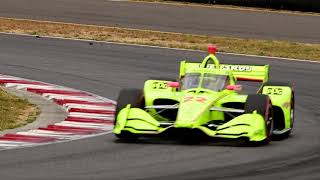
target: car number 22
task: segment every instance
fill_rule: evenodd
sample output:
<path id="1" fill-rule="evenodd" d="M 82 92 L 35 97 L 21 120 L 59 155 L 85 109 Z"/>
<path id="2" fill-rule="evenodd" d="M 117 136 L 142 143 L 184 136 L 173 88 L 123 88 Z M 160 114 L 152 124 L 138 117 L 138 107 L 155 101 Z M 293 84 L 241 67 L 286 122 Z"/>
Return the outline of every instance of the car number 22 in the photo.
<path id="1" fill-rule="evenodd" d="M 267 88 L 267 94 L 270 95 L 282 95 L 283 93 L 283 89 L 281 88 Z"/>
<path id="2" fill-rule="evenodd" d="M 167 83 L 161 82 L 154 82 L 152 85 L 153 89 L 167 89 L 168 85 L 167 87 Z"/>

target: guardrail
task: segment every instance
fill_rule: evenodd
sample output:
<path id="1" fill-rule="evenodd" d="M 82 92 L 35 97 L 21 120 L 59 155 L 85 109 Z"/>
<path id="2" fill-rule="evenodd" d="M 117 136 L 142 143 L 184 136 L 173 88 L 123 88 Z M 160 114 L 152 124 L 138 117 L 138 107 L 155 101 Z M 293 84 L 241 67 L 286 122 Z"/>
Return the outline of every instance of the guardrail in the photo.
<path id="1" fill-rule="evenodd" d="M 201 3 L 220 4 L 235 5 L 245 6 L 254 7 L 272 8 L 277 9 L 285 9 L 290 10 L 307 11 L 320 12 L 320 0 L 182 0 L 182 1 Z M 181 0 L 177 0 L 177 1 L 181 1 Z"/>

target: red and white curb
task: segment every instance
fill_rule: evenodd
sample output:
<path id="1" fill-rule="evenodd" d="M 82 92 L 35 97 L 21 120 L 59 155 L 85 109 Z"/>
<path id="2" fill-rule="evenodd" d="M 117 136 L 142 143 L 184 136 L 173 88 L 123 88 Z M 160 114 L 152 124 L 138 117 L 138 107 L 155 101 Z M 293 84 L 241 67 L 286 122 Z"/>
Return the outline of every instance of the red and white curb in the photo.
<path id="1" fill-rule="evenodd" d="M 64 141 L 68 141 L 110 133 L 113 128 L 113 124 L 115 109 L 115 102 L 109 99 L 105 98 L 86 92 L 65 87 L 37 81 L 31 80 L 5 75 L 0 75 L 0 85 L 10 88 L 13 88 L 38 94 L 47 99 L 56 103 L 64 108 L 68 115 L 64 121 L 36 129 L 18 132 L 11 134 L 6 134 L 0 137 L 0 150 L 4 149 L 8 149 L 33 146 Z"/>

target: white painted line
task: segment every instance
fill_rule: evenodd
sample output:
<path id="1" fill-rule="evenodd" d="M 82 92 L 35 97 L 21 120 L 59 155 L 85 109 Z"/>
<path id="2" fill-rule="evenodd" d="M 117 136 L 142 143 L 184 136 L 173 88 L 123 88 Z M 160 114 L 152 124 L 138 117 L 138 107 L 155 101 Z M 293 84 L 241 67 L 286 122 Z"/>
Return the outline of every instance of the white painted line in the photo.
<path id="1" fill-rule="evenodd" d="M 3 74 L 1 74 L 0 79 L 11 79 L 16 80 L 14 79 L 21 80 L 26 80 L 26 79 L 19 77 L 12 76 Z"/>
<path id="2" fill-rule="evenodd" d="M 86 98 L 95 98 L 88 95 L 77 95 L 79 94 L 75 95 L 64 95 L 52 93 L 43 93 L 42 95 L 43 97 L 49 99 L 47 100 L 56 99 L 62 99 L 76 97 L 81 97 L 85 99 Z"/>
<path id="3" fill-rule="evenodd" d="M 45 130 L 33 130 L 31 131 L 23 132 L 19 132 L 16 134 L 27 135 L 32 136 L 47 137 L 51 137 L 61 139 L 73 139 L 78 137 L 82 135 L 74 135 L 70 134 L 70 135 L 53 134 L 49 132 L 50 133 L 42 132 Z"/>
<path id="4" fill-rule="evenodd" d="M 95 130 L 101 130 L 105 131 L 108 130 L 112 130 L 113 128 L 113 126 L 102 126 L 92 125 L 92 122 L 90 125 L 86 125 L 86 123 L 80 123 L 76 122 L 68 123 L 64 121 L 60 123 L 56 123 L 55 125 L 63 126 L 72 127 L 85 128 L 89 128 Z"/>
<path id="5" fill-rule="evenodd" d="M 84 122 L 68 121 L 63 121 L 59 123 L 60 124 L 70 125 L 81 126 L 96 127 L 98 128 L 99 127 L 103 128 L 111 126 L 112 125 L 107 124 L 95 123 Z M 57 122 L 56 125 L 58 125 L 58 124 Z"/>
<path id="6" fill-rule="evenodd" d="M 17 134 L 26 133 L 24 132 L 37 133 L 49 134 L 56 135 L 73 135 L 73 133 L 69 132 L 52 131 L 46 130 L 34 129 L 36 130 L 31 130 L 22 132 L 18 132 Z"/>
<path id="7" fill-rule="evenodd" d="M 10 147 L 15 147 L 24 146 L 24 144 L 10 144 L 4 143 L 0 143 L 0 147 L 7 147 L 5 148 Z"/>
<path id="8" fill-rule="evenodd" d="M 107 104 L 109 105 L 103 104 L 90 104 L 74 103 L 66 103 L 62 106 L 67 107 L 76 106 L 81 107 L 79 106 L 84 107 L 95 107 L 100 108 L 98 107 L 110 108 L 114 109 L 115 106 L 112 104 Z M 98 102 L 94 102 L 86 101 L 89 103 L 96 103 Z M 100 102 L 103 103 L 112 103 L 110 102 Z"/>
<path id="9" fill-rule="evenodd" d="M 27 88 L 33 88 L 39 90 L 54 90 L 69 91 L 79 91 L 77 90 L 74 89 L 61 86 L 46 86 L 48 87 L 39 85 L 33 85 L 35 87 L 32 87 L 32 84 L 30 87 Z M 29 85 L 22 85 L 27 87 Z M 81 92 L 80 90 L 79 92 Z M 37 86 L 39 87 L 36 87 Z"/>
<path id="10" fill-rule="evenodd" d="M 5 87 L 11 88 L 15 88 L 20 90 L 21 89 L 31 88 L 35 88 L 50 89 L 54 88 L 56 87 L 45 85 L 36 85 L 28 84 L 12 83 L 7 83 L 6 82 Z"/>
<path id="11" fill-rule="evenodd" d="M 8 77 L 12 77 L 10 78 L 14 77 L 12 76 L 0 74 L 0 79 L 7 78 Z"/>
<path id="12" fill-rule="evenodd" d="M 0 80 L 27 80 L 25 79 L 13 77 L 1 77 Z"/>
<path id="13" fill-rule="evenodd" d="M 116 109 L 114 107 L 106 106 L 102 106 L 88 105 L 74 104 L 70 104 L 68 105 L 63 105 L 63 109 L 64 108 L 68 111 L 72 108 L 88 109 L 89 110 L 107 110 L 112 111 Z"/>
<path id="14" fill-rule="evenodd" d="M 0 140 L 0 144 L 32 144 L 34 143 L 30 143 L 18 141 L 17 141 L 3 140 Z"/>
<path id="15" fill-rule="evenodd" d="M 77 118 L 91 119 L 95 119 L 108 122 L 113 122 L 114 121 L 114 117 L 107 117 L 109 118 L 103 117 L 95 117 L 97 118 L 91 117 L 86 117 L 72 116 L 68 116 L 69 119 L 70 117 L 72 121 L 72 118 L 78 119 Z"/>
<path id="16" fill-rule="evenodd" d="M 0 147 L 12 147 L 25 146 L 29 146 L 34 145 L 34 143 L 30 143 L 21 141 L 12 141 L 0 140 Z"/>
<path id="17" fill-rule="evenodd" d="M 88 138 L 89 138 L 105 135 L 110 134 L 113 132 L 111 131 L 107 131 L 105 132 L 94 134 L 93 134 L 82 136 L 78 138 L 67 140 L 59 141 L 55 141 L 44 143 L 35 143 L 28 146 L 27 147 L 44 146 L 52 144 L 58 144 L 58 143 L 74 141 L 83 139 Z M 12 149 L 13 148 L 5 147 L 0 147 L 4 149 L 0 149 L 0 151 L 4 151 Z M 13 147 L 16 149 L 23 148 L 27 146 L 16 146 L 18 147 Z"/>
<path id="18" fill-rule="evenodd" d="M 67 91 L 71 90 L 70 91 L 74 89 L 62 87 L 56 86 L 52 86 L 36 85 L 27 85 L 29 84 L 21 85 L 23 84 L 20 85 L 18 86 L 24 89 L 26 88 L 30 88 L 42 90 L 63 90 Z"/>
<path id="19" fill-rule="evenodd" d="M 71 126 L 75 125 L 73 126 L 79 126 L 79 127 L 83 126 L 92 127 L 98 127 L 96 128 L 100 127 L 104 127 L 109 125 L 94 123 L 79 122 L 71 121 L 63 121 L 58 123 L 54 124 L 57 125 L 65 124 L 66 126 L 70 125 Z"/>
<path id="20" fill-rule="evenodd" d="M 100 114 L 88 113 L 74 112 L 70 112 L 68 116 L 69 117 L 73 117 L 88 118 L 103 119 L 108 120 L 112 120 L 114 119 L 114 115 L 106 115 Z"/>
<path id="21" fill-rule="evenodd" d="M 42 96 L 50 100 L 52 99 L 65 100 L 63 99 L 79 100 L 89 101 L 96 102 L 106 102 L 101 100 L 100 100 L 92 96 L 75 96 L 65 95 L 61 95 L 49 93 L 44 93 Z"/>

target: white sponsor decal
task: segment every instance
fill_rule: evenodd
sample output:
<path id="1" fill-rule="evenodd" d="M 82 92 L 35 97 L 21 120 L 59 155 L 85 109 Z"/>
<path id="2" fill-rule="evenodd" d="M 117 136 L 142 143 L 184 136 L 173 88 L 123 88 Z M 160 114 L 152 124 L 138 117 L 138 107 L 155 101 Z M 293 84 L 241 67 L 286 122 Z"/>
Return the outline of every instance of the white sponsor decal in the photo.
<path id="1" fill-rule="evenodd" d="M 249 72 L 252 71 L 252 67 L 244 65 L 220 65 L 220 69 L 226 70 L 237 71 L 241 72 L 245 71 Z M 206 67 L 209 68 L 213 69 L 216 67 L 212 64 L 210 64 Z"/>

